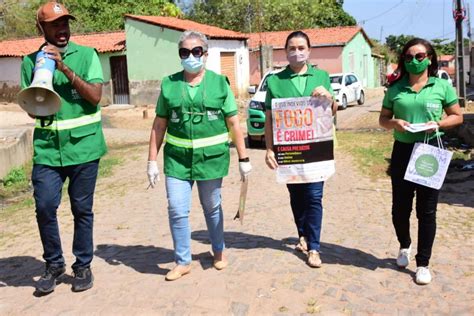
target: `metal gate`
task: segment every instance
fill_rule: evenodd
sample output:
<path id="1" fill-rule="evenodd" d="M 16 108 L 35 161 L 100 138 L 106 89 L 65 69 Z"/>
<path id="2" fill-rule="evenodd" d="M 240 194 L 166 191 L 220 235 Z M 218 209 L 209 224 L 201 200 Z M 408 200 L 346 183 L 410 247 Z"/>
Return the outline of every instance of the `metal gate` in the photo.
<path id="1" fill-rule="evenodd" d="M 129 104 L 130 101 L 129 96 L 129 84 L 128 77 L 126 56 L 110 56 L 111 75 L 113 87 L 113 98 L 115 104 Z"/>

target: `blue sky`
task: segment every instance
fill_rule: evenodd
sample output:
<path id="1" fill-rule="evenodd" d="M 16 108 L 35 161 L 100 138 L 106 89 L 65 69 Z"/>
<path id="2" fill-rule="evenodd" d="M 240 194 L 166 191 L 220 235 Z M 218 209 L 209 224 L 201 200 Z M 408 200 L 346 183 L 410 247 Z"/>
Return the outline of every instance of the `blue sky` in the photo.
<path id="1" fill-rule="evenodd" d="M 343 8 L 348 13 L 354 17 L 359 25 L 363 27 L 369 37 L 385 42 L 385 38 L 390 35 L 412 35 L 430 40 L 434 38 L 448 38 L 450 41 L 455 39 L 455 30 L 454 21 L 452 15 L 452 0 L 344 0 Z M 474 15 L 474 11 L 473 0 L 463 0 L 466 6 L 469 4 L 471 12 L 471 17 Z M 463 23 L 464 35 L 467 38 L 467 23 Z M 471 30 L 474 27 L 474 19 L 471 18 Z"/>

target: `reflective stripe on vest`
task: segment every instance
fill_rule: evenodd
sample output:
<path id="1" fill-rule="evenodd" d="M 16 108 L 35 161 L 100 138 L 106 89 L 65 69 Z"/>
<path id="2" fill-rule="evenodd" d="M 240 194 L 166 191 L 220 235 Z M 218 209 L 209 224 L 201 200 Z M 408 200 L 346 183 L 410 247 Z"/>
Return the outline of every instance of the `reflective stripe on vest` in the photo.
<path id="1" fill-rule="evenodd" d="M 94 114 L 86 115 L 77 118 L 65 120 L 53 120 L 53 123 L 51 125 L 42 127 L 41 122 L 38 118 L 36 121 L 35 127 L 41 129 L 58 130 L 62 130 L 71 129 L 99 122 L 101 121 L 101 112 L 100 110 Z"/>
<path id="2" fill-rule="evenodd" d="M 166 142 L 173 145 L 178 147 L 189 148 L 193 148 L 193 149 L 211 146 L 227 142 L 229 137 L 227 131 L 226 133 L 220 134 L 215 136 L 197 139 L 189 139 L 179 138 L 169 134 L 168 132 L 166 135 Z"/>

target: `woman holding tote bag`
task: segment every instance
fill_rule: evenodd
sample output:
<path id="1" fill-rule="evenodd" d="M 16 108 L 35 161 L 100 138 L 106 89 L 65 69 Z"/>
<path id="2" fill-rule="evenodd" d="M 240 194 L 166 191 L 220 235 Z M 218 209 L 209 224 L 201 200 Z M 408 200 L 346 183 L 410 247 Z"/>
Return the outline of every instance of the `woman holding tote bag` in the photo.
<path id="1" fill-rule="evenodd" d="M 392 188 L 392 220 L 400 246 L 399 253 L 396 261 L 399 268 L 406 268 L 409 264 L 411 248 L 410 227 L 409 220 L 416 191 L 416 212 L 418 220 L 418 241 L 416 258 L 416 283 L 422 285 L 430 283 L 432 278 L 428 267 L 436 231 L 436 213 L 439 191 L 428 187 L 403 180 L 415 142 L 423 142 L 426 135 L 429 143 L 436 145 L 437 137 L 443 134 L 440 130 L 454 127 L 461 124 L 463 119 L 457 96 L 452 86 L 445 80 L 437 77 L 438 66 L 436 53 L 430 43 L 424 39 L 414 38 L 405 45 L 399 57 L 398 68 L 400 75 L 397 80 L 391 83 L 384 98 L 379 120 L 380 125 L 385 128 L 394 130 L 394 142 L 390 165 Z M 424 123 L 433 127 L 425 131 L 413 133 L 406 130 L 410 125 Z M 446 115 L 443 119 L 443 111 Z"/>

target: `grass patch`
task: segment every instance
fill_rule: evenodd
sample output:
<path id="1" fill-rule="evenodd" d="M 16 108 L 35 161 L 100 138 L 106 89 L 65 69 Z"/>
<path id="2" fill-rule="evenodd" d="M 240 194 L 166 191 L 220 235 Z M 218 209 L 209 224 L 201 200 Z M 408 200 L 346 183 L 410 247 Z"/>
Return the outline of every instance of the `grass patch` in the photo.
<path id="1" fill-rule="evenodd" d="M 0 182 L 0 198 L 1 200 L 13 197 L 18 195 L 29 190 L 29 180 L 31 177 L 32 164 L 29 163 L 21 167 L 13 168 Z"/>
<path id="2" fill-rule="evenodd" d="M 101 160 L 99 164 L 98 177 L 107 177 L 112 175 L 113 173 L 113 168 L 116 166 L 120 165 L 123 161 L 123 159 L 122 159 L 117 156 L 109 155 L 105 155 Z"/>
<path id="3" fill-rule="evenodd" d="M 354 159 L 360 172 L 373 178 L 382 178 L 387 176 L 387 171 L 389 164 L 389 160 L 392 148 L 393 140 L 392 134 L 388 132 L 374 131 L 338 131 L 337 136 L 339 147 L 342 151 L 351 155 Z"/>

